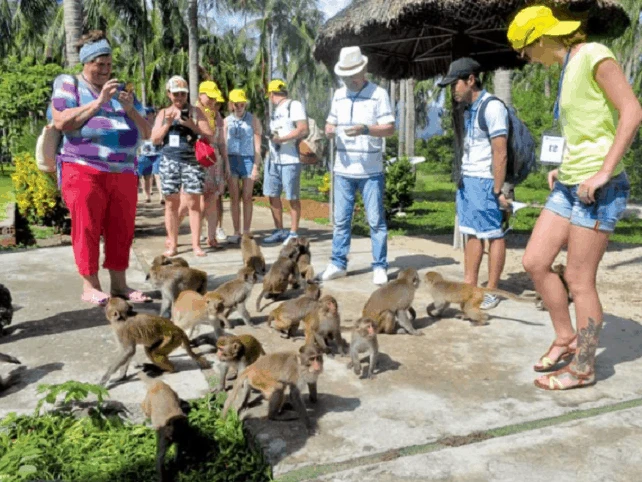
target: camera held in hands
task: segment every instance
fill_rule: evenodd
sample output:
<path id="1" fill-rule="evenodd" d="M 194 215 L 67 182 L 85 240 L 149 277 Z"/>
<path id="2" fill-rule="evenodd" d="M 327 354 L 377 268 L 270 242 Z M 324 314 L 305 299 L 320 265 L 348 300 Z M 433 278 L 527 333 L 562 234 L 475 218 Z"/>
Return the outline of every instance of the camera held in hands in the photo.
<path id="1" fill-rule="evenodd" d="M 189 107 L 186 107 L 182 109 L 181 110 L 180 118 L 183 120 L 187 120 L 189 117 Z"/>

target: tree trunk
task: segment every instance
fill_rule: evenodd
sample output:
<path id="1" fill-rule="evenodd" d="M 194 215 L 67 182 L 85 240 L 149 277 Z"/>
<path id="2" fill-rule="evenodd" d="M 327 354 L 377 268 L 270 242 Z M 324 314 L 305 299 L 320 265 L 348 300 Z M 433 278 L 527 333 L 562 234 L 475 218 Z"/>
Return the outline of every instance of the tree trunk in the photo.
<path id="1" fill-rule="evenodd" d="M 410 157 L 414 156 L 415 148 L 415 104 L 414 93 L 415 79 L 407 79 L 406 84 L 406 156 Z"/>
<path id="2" fill-rule="evenodd" d="M 550 76 L 548 72 L 549 71 L 545 71 L 544 76 L 544 92 L 545 98 L 550 98 L 551 94 L 551 83 Z"/>
<path id="3" fill-rule="evenodd" d="M 199 72 L 198 69 L 199 62 L 198 61 L 198 0 L 189 0 L 187 9 L 188 41 L 189 73 L 190 104 L 195 105 L 198 99 Z"/>
<path id="4" fill-rule="evenodd" d="M 64 20 L 66 44 L 66 59 L 67 67 L 73 67 L 79 63 L 79 57 L 77 44 L 81 36 L 83 25 L 83 21 L 82 0 L 63 0 L 63 7 Z"/>
<path id="5" fill-rule="evenodd" d="M 397 82 L 393 80 L 390 83 L 390 98 L 392 114 L 396 116 L 396 100 L 397 86 Z"/>
<path id="6" fill-rule="evenodd" d="M 406 80 L 402 79 L 399 83 L 400 88 L 399 97 L 399 112 L 398 116 L 399 120 L 398 143 L 398 159 L 406 155 L 406 113 Z"/>
<path id="7" fill-rule="evenodd" d="M 494 80 L 494 92 L 497 97 L 503 101 L 507 105 L 512 106 L 511 79 L 511 71 L 504 69 L 499 69 L 495 71 Z"/>
<path id="8" fill-rule="evenodd" d="M 139 58 L 140 66 L 141 88 L 141 101 L 143 106 L 147 107 L 146 79 L 145 43 L 146 35 L 139 35 Z M 142 6 L 145 23 L 147 20 L 147 9 L 146 0 L 142 0 Z"/>

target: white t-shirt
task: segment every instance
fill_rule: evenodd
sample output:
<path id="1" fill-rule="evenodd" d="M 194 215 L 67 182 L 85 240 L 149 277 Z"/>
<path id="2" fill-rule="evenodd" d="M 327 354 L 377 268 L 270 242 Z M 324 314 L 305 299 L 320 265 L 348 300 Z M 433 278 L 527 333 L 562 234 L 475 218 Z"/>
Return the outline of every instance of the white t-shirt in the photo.
<path id="1" fill-rule="evenodd" d="M 365 135 L 350 137 L 345 134 L 345 128 L 361 124 L 369 126 L 381 124 L 390 124 L 395 122 L 388 94 L 384 89 L 371 82 L 367 82 L 360 92 L 350 92 L 345 86 L 337 90 L 334 95 L 327 123 L 337 126 L 336 131 L 337 158 L 334 168 L 334 172 L 345 177 L 360 178 L 370 177 L 383 172 L 383 160 L 384 138 Z"/>
<path id="2" fill-rule="evenodd" d="M 270 122 L 270 131 L 279 137 L 286 136 L 296 129 L 296 122 L 307 120 L 307 116 L 302 104 L 298 101 L 287 99 L 276 106 L 273 112 Z M 277 164 L 296 164 L 300 162 L 298 152 L 296 146 L 296 139 L 288 142 L 275 145 L 270 140 L 270 159 Z M 276 148 L 277 145 L 281 147 Z"/>
<path id="3" fill-rule="evenodd" d="M 487 91 L 483 90 L 478 98 L 464 113 L 465 129 L 465 135 L 461 173 L 465 176 L 493 179 L 492 164 L 492 151 L 490 139 L 508 135 L 508 111 L 500 101 L 493 100 L 488 103 L 485 110 L 485 115 L 488 132 L 482 131 L 479 125 L 479 109 L 483 101 L 490 95 Z M 471 120 L 474 126 L 471 133 Z"/>

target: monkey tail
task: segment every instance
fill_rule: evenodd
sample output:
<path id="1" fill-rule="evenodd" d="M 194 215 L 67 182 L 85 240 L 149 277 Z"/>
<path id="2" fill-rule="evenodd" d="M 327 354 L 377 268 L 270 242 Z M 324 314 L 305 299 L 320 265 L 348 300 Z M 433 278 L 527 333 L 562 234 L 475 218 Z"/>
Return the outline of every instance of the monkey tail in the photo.
<path id="1" fill-rule="evenodd" d="M 228 396 L 225 402 L 223 409 L 221 413 L 221 418 L 225 419 L 229 410 L 237 396 L 239 391 L 245 382 L 247 375 L 242 372 L 237 378 L 234 384 L 233 388 L 231 392 Z"/>
<path id="2" fill-rule="evenodd" d="M 528 303 L 532 303 L 534 299 L 530 298 L 521 297 L 507 291 L 499 289 L 493 289 L 483 288 L 484 293 L 494 294 L 506 298 L 519 302 Z"/>
<path id="3" fill-rule="evenodd" d="M 3 361 L 9 363 L 17 364 L 21 364 L 21 362 L 16 358 L 12 356 L 4 354 L 5 353 L 0 353 L 0 361 Z"/>
<path id="4" fill-rule="evenodd" d="M 256 304 L 256 310 L 260 312 L 261 311 L 260 306 L 260 304 L 263 298 L 266 293 L 266 291 L 264 288 L 257 299 Z"/>

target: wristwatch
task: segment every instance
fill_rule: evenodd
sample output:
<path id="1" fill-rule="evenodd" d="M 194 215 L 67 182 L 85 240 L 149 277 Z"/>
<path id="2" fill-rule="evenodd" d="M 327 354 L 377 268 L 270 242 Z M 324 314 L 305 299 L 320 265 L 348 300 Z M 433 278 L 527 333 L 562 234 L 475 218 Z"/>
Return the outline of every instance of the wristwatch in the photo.
<path id="1" fill-rule="evenodd" d="M 502 191 L 496 192 L 493 189 L 493 195 L 497 198 L 498 198 L 503 194 Z"/>
<path id="2" fill-rule="evenodd" d="M 368 126 L 366 125 L 364 125 L 363 135 L 369 135 L 369 133 L 370 131 Z"/>

